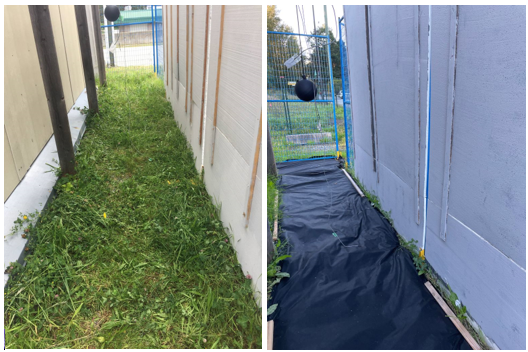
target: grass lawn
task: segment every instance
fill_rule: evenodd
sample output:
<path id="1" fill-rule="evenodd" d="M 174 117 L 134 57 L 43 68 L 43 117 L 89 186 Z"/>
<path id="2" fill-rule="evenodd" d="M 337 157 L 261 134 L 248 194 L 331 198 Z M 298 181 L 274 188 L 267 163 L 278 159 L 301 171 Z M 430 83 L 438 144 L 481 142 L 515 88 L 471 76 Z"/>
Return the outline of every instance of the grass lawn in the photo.
<path id="1" fill-rule="evenodd" d="M 56 186 L 57 196 L 38 219 L 36 228 L 28 225 L 28 220 L 20 219 L 20 226 L 28 226 L 29 246 L 26 266 L 13 265 L 8 286 L 5 290 L 4 320 L 7 348 L 261 348 L 261 312 L 254 300 L 251 282 L 242 271 L 214 205 L 194 165 L 194 157 L 184 136 L 175 123 L 170 105 L 166 100 L 162 81 L 151 74 L 128 72 L 127 81 L 129 104 L 125 90 L 125 72 L 108 71 L 108 87 L 99 90 L 100 115 L 88 116 L 86 131 L 77 154 L 77 175 L 60 178 Z"/>
<path id="2" fill-rule="evenodd" d="M 312 157 L 331 156 L 336 156 L 335 132 L 333 113 L 333 107 L 331 103 L 321 103 L 317 106 L 313 103 L 288 103 L 287 111 L 284 103 L 274 103 L 271 107 L 268 103 L 268 120 L 276 162 L 280 162 L 292 159 L 307 159 Z M 332 137 L 319 143 L 310 143 L 303 145 L 286 142 L 286 135 L 312 133 L 329 132 Z M 344 121 L 344 110 L 342 106 L 336 106 L 336 112 L 337 130 L 339 149 L 344 159 L 346 159 L 346 147 Z"/>

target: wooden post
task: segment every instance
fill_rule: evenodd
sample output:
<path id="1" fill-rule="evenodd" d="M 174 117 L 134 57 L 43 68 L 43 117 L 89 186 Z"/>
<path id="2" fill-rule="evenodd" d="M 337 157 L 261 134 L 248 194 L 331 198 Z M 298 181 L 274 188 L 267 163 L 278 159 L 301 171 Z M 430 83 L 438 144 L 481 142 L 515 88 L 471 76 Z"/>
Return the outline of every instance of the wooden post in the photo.
<path id="1" fill-rule="evenodd" d="M 195 24 L 194 17 L 194 5 L 192 5 L 192 21 L 191 42 L 191 69 L 190 78 L 191 82 L 190 87 L 190 124 L 192 124 L 192 120 L 193 102 L 193 62 L 194 56 L 193 57 L 194 40 L 194 22 Z"/>
<path id="2" fill-rule="evenodd" d="M 256 149 L 255 148 L 253 168 L 250 187 L 250 192 L 247 206 L 246 219 L 246 228 L 248 227 L 250 218 L 252 201 L 253 199 L 254 191 L 256 180 L 256 175 L 258 167 L 258 163 L 261 145 L 262 125 L 262 110 L 261 112 L 259 122 L 259 127 L 258 131 Z"/>
<path id="3" fill-rule="evenodd" d="M 60 72 L 49 9 L 48 5 L 28 5 L 38 57 L 50 115 L 62 174 L 75 174 L 75 158 L 67 111 Z"/>
<path id="4" fill-rule="evenodd" d="M 189 5 L 187 5 L 186 29 L 186 60 L 185 58 L 186 65 L 186 75 L 185 96 L 185 112 L 187 113 L 188 90 L 188 64 L 189 60 L 188 60 L 189 40 Z"/>
<path id="5" fill-rule="evenodd" d="M 89 33 L 87 23 L 87 18 L 85 5 L 75 5 L 75 12 L 77 23 L 78 31 L 83 67 L 85 81 L 87 94 L 88 95 L 89 109 L 95 113 L 99 112 L 94 72 L 89 39 Z"/>
<path id="6" fill-rule="evenodd" d="M 206 79 L 207 61 L 208 47 L 209 25 L 209 9 L 210 5 L 207 5 L 206 12 L 205 40 L 204 43 L 204 54 L 203 77 L 202 88 L 201 111 L 200 125 L 199 140 L 199 145 L 202 145 L 203 132 L 204 112 L 204 104 Z"/>
<path id="7" fill-rule="evenodd" d="M 275 321 L 271 320 L 267 322 L 267 350 L 273 350 L 273 340 L 274 326 L 274 322 Z"/>
<path id="8" fill-rule="evenodd" d="M 273 255 L 275 251 L 275 246 L 273 241 L 272 234 L 270 228 L 270 224 L 268 219 L 267 224 L 267 264 L 269 264 L 271 263 L 273 259 Z"/>
<path id="9" fill-rule="evenodd" d="M 214 115 L 213 124 L 213 135 L 211 165 L 213 165 L 214 161 L 215 140 L 216 136 L 217 119 L 217 115 L 218 97 L 219 91 L 220 73 L 221 65 L 223 37 L 224 20 L 225 10 L 225 5 L 222 5 L 221 16 L 220 30 L 219 49 L 218 55 L 217 74 L 216 84 L 215 101 Z"/>
<path id="10" fill-rule="evenodd" d="M 99 77 L 101 86 L 106 86 L 106 73 L 105 68 L 103 47 L 100 21 L 100 16 L 99 5 L 92 5 L 92 12 L 94 31 L 95 44 L 96 48 Z"/>
<path id="11" fill-rule="evenodd" d="M 267 173 L 268 175 L 277 176 L 277 170 L 274 155 L 269 128 L 269 124 L 267 124 Z"/>

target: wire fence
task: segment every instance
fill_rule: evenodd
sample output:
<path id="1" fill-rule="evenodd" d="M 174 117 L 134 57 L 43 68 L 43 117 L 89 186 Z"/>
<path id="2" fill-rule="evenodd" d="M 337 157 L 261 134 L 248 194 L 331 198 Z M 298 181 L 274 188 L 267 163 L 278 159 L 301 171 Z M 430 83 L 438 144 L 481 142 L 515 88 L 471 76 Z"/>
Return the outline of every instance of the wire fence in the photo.
<path id="1" fill-rule="evenodd" d="M 102 33 L 105 62 L 107 69 L 118 70 L 131 70 L 149 72 L 156 72 L 158 76 L 163 77 L 163 36 L 162 7 L 159 5 L 118 5 L 120 9 L 120 17 L 114 22 L 108 24 L 104 16 L 104 6 L 100 4 L 101 22 L 101 29 Z"/>
<path id="2" fill-rule="evenodd" d="M 331 60 L 328 52 L 329 40 L 327 36 L 276 32 L 267 32 L 267 106 L 268 120 L 272 144 L 276 161 L 280 162 L 313 158 L 334 158 L 338 149 L 335 104 L 331 66 Z M 317 94 L 314 100 L 310 102 L 305 102 L 298 99 L 294 90 L 296 81 L 304 75 L 317 85 Z M 290 68 L 284 64 L 289 60 L 294 64 Z"/>

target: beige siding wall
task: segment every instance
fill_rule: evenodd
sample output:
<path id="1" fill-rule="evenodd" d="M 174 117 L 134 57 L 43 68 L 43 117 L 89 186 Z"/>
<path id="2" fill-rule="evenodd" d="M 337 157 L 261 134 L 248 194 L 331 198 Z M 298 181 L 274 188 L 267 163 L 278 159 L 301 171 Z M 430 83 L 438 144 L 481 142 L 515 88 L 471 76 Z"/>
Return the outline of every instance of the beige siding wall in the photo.
<path id="1" fill-rule="evenodd" d="M 254 161 L 262 107 L 262 6 L 225 6 L 220 82 L 218 88 L 218 111 L 216 132 L 213 126 L 214 117 L 221 16 L 222 6 L 210 6 L 209 62 L 208 66 L 204 124 L 202 145 L 199 144 L 204 70 L 204 49 L 206 34 L 206 6 L 194 6 L 194 39 L 192 33 L 193 6 L 189 6 L 189 15 L 185 5 L 179 6 L 179 51 L 177 45 L 177 5 L 164 7 L 165 50 L 166 54 L 165 79 L 167 97 L 172 104 L 176 120 L 189 141 L 196 158 L 196 168 L 201 172 L 203 160 L 204 180 L 209 193 L 221 207 L 221 219 L 233 236 L 232 242 L 245 274 L 251 274 L 257 298 L 261 298 L 262 258 L 262 203 L 261 154 Z M 248 227 L 246 227 L 247 211 L 253 167 L 256 162 L 258 167 Z M 189 21 L 189 45 L 187 51 L 187 21 Z M 214 143 L 214 165 L 211 164 Z M 190 52 L 194 44 L 192 59 Z M 186 74 L 190 77 L 186 84 Z"/>
<path id="2" fill-rule="evenodd" d="M 52 128 L 30 19 L 28 7 L 23 5 L 20 6 L 4 6 L 4 168 L 4 201 L 8 198 L 18 183 L 22 179 L 33 162 L 52 135 Z M 69 110 L 84 89 L 84 82 L 77 30 L 73 6 L 67 5 L 51 5 L 50 11 L 66 104 Z"/>

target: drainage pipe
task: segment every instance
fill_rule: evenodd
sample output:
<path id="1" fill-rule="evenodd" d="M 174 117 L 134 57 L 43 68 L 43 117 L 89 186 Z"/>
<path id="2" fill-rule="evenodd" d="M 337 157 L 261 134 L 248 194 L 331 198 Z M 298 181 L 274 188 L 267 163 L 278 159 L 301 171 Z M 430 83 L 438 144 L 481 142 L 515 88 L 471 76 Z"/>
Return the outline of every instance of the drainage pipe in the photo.
<path id="1" fill-rule="evenodd" d="M 423 229 L 423 233 L 422 250 L 420 254 L 423 258 L 425 255 L 426 237 L 427 225 L 428 194 L 429 178 L 429 169 L 430 147 L 430 124 L 431 102 L 431 31 L 432 7 L 433 6 L 429 5 L 428 32 L 428 60 L 427 75 L 428 79 L 427 100 L 427 111 L 425 149 L 425 163 L 424 174 L 425 178 L 424 185 L 424 212 L 423 216 L 424 220 Z"/>

